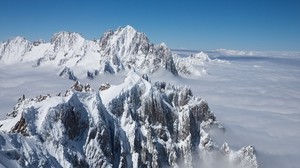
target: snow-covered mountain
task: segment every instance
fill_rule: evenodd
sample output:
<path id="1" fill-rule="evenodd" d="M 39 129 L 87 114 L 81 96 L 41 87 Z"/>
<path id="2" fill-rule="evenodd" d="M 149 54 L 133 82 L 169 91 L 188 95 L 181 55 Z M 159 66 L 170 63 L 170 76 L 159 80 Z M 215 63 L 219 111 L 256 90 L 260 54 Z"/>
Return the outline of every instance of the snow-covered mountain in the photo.
<path id="1" fill-rule="evenodd" d="M 195 66 L 203 66 L 208 63 L 230 63 L 227 61 L 216 59 L 212 59 L 205 53 L 201 51 L 197 53 L 191 54 L 185 57 L 184 56 L 180 56 L 175 52 L 174 56 L 173 54 L 173 60 L 174 58 L 175 65 L 179 74 L 184 76 L 191 75 L 198 76 L 205 75 L 207 74 L 207 70 L 203 67 L 202 68 L 202 70 L 198 70 Z"/>
<path id="2" fill-rule="evenodd" d="M 67 67 L 77 72 L 77 73 L 89 74 L 90 77 L 104 72 L 115 73 L 124 70 L 134 69 L 139 71 L 142 73 L 152 73 L 156 71 L 160 68 L 164 68 L 176 75 L 178 74 L 175 66 L 171 52 L 164 43 L 155 45 L 150 42 L 144 33 L 137 32 L 132 26 L 127 26 L 123 28 L 119 28 L 115 31 L 108 31 L 98 40 L 85 40 L 80 34 L 72 32 L 63 32 L 55 33 L 51 39 L 51 41 L 47 43 L 41 40 L 30 42 L 24 38 L 18 37 L 15 38 L 2 43 L 0 49 L 0 62 L 8 64 L 12 64 L 20 62 L 33 62 L 34 65 L 39 66 L 45 64 L 52 64 L 56 66 Z"/>
<path id="3" fill-rule="evenodd" d="M 225 167 L 258 168 L 253 146 L 244 147 L 238 151 L 231 150 L 226 142 L 220 147 L 210 138 L 209 131 L 213 129 L 225 130 L 219 123 L 206 102 L 198 97 L 194 97 L 191 90 L 186 87 L 180 87 L 162 82 L 151 83 L 146 75 L 140 76 L 131 70 L 122 84 L 118 85 L 102 85 L 99 90 L 91 88 L 88 84 L 83 87 L 78 81 L 68 90 L 55 96 L 48 95 L 31 98 L 21 97 L 12 112 L 7 115 L 7 119 L 0 121 L 0 159 L 2 165 L 10 167 L 130 167 L 162 167 L 166 166 L 177 167 L 183 166 L 196 167 L 218 163 Z"/>
<path id="4" fill-rule="evenodd" d="M 148 39 L 144 33 L 137 32 L 136 30 L 129 26 L 124 28 L 120 28 L 114 32 L 112 31 L 106 32 L 100 40 L 100 54 L 106 56 L 106 59 L 102 60 L 101 64 L 108 65 L 107 69 L 115 72 L 125 68 L 129 69 L 133 67 L 144 72 L 155 72 L 158 68 L 163 67 L 177 75 L 177 72 L 173 60 L 171 52 L 164 43 L 158 45 L 154 45 L 150 43 Z"/>
<path id="5" fill-rule="evenodd" d="M 20 37 L 17 37 L 12 40 L 7 40 L 9 41 L 3 42 L 0 46 L 0 60 L 5 63 L 14 63 L 18 62 L 23 61 L 23 59 L 28 52 L 30 52 L 32 45 L 33 44 L 24 38 Z"/>

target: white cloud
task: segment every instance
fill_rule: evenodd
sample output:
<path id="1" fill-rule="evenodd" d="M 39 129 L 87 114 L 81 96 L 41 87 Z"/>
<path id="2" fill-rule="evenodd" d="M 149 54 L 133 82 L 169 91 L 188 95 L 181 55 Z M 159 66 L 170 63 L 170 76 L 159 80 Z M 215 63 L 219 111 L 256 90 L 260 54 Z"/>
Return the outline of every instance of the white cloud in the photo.
<path id="1" fill-rule="evenodd" d="M 300 52 L 286 51 L 246 51 L 240 50 L 222 49 L 217 49 L 213 51 L 216 52 L 218 54 L 225 56 L 264 56 L 281 57 L 298 57 L 300 56 Z"/>

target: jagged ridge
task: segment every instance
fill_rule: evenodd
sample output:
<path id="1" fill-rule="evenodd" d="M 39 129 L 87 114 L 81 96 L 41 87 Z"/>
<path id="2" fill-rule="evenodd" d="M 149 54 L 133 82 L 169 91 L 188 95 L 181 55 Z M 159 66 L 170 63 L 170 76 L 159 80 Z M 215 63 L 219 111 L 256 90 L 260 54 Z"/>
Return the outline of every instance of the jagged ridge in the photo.
<path id="1" fill-rule="evenodd" d="M 0 138 L 7 143 L 0 143 L 1 153 L 4 157 L 17 162 L 23 167 L 123 167 L 159 167 L 168 166 L 177 167 L 184 163 L 190 167 L 198 167 L 197 163 L 206 154 L 220 151 L 223 156 L 231 159 L 233 164 L 253 168 L 258 168 L 253 147 L 246 147 L 237 152 L 231 151 L 226 143 L 220 149 L 211 139 L 207 131 L 214 127 L 224 129 L 220 125 L 204 100 L 193 96 L 191 90 L 186 87 L 180 87 L 160 82 L 153 84 L 147 81 L 147 77 L 142 78 L 135 73 L 131 71 L 122 85 L 104 87 L 100 92 L 92 90 L 89 85 L 83 86 L 76 82 L 74 86 L 65 93 L 52 97 L 50 95 L 42 96 L 32 99 L 20 98 L 19 102 L 7 119 L 0 122 L 0 130 L 7 132 L 0 134 Z"/>
<path id="2" fill-rule="evenodd" d="M 50 43 L 46 43 L 42 40 L 38 40 L 32 43 L 24 38 L 19 37 L 2 43 L 0 47 L 0 61 L 9 64 L 20 62 L 26 62 L 33 61 L 35 65 L 39 66 L 45 64 L 53 64 L 57 66 L 63 66 L 72 69 L 81 69 L 86 72 L 90 72 L 94 75 L 100 73 L 116 73 L 122 70 L 135 69 L 141 71 L 141 73 L 152 73 L 156 71 L 160 68 L 164 68 L 176 75 L 178 74 L 175 66 L 171 52 L 164 44 L 155 45 L 150 42 L 144 33 L 137 32 L 132 26 L 127 26 L 123 28 L 119 28 L 115 31 L 108 31 L 98 40 L 86 40 L 78 33 L 62 31 L 53 35 Z"/>

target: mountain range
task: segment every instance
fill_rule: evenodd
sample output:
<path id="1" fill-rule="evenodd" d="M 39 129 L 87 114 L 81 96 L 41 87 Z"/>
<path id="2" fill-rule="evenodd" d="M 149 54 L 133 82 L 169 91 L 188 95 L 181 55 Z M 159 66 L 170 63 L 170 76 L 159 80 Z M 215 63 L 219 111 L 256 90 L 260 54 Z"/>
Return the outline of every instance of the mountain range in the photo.
<path id="1" fill-rule="evenodd" d="M 245 146 L 238 150 L 232 150 L 226 142 L 221 145 L 216 144 L 209 133 L 214 130 L 221 132 L 226 132 L 225 128 L 220 124 L 204 99 L 194 96 L 190 88 L 179 86 L 162 81 L 152 82 L 147 74 L 155 73 L 160 69 L 164 69 L 173 74 L 175 78 L 180 75 L 193 75 L 200 76 L 207 73 L 205 69 L 198 71 L 194 66 L 200 66 L 206 63 L 224 63 L 224 61 L 210 59 L 207 54 L 201 52 L 184 58 L 172 52 L 164 43 L 156 45 L 150 43 L 145 34 L 138 32 L 130 26 L 106 32 L 100 39 L 86 40 L 80 34 L 71 32 L 64 32 L 55 33 L 49 42 L 38 40 L 31 42 L 20 36 L 2 43 L 0 47 L 0 63 L 11 65 L 26 63 L 32 64 L 32 68 L 48 65 L 61 68 L 59 75 L 75 81 L 69 89 L 56 95 L 46 94 L 31 98 L 23 95 L 6 118 L 0 121 L 0 166 L 11 167 L 151 167 L 221 167 L 258 168 L 254 146 Z M 120 84 L 115 85 L 105 84 L 93 89 L 89 84 L 81 85 L 79 80 L 86 77 L 92 79 L 103 73 L 115 74 L 120 72 L 127 73 L 125 80 Z"/>
<path id="2" fill-rule="evenodd" d="M 164 43 L 155 45 L 150 42 L 144 33 L 137 32 L 132 26 L 127 26 L 123 28 L 119 28 L 115 31 L 108 31 L 98 40 L 86 40 L 78 33 L 62 31 L 53 35 L 50 42 L 45 42 L 42 40 L 31 42 L 20 36 L 2 43 L 0 49 L 0 61 L 7 64 L 11 64 L 19 62 L 33 62 L 34 65 L 39 66 L 46 64 L 52 64 L 59 66 L 77 69 L 81 69 L 89 73 L 89 76 L 107 72 L 110 73 L 116 73 L 122 70 L 135 69 L 143 72 L 144 73 L 151 73 L 156 71 L 161 67 L 166 69 L 175 75 L 178 75 L 172 56 L 171 52 Z"/>
<path id="3" fill-rule="evenodd" d="M 31 62 L 33 66 L 53 65 L 61 68 L 60 75 L 73 79 L 81 78 L 85 77 L 92 78 L 102 73 L 117 73 L 121 71 L 133 69 L 142 73 L 152 73 L 161 68 L 165 69 L 175 75 L 196 75 L 200 76 L 207 73 L 205 69 L 201 72 L 197 71 L 193 66 L 194 62 L 198 65 L 211 60 L 208 55 L 202 52 L 190 57 L 192 59 L 182 59 L 176 54 L 172 53 L 170 49 L 163 43 L 156 45 L 152 44 L 144 33 L 138 32 L 132 26 L 128 26 L 114 30 L 110 30 L 104 33 L 100 39 L 88 40 L 84 39 L 79 33 L 62 31 L 54 34 L 49 42 L 40 39 L 33 42 L 28 41 L 27 39 L 19 36 L 4 42 L 0 45 L 0 63 L 8 64 L 23 63 Z"/>

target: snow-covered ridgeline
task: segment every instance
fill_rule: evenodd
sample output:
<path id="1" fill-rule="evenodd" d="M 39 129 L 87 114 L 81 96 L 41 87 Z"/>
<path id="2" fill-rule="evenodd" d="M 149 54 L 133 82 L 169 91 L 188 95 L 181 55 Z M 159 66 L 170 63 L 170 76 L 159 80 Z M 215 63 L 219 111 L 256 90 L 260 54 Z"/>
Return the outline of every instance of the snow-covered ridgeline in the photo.
<path id="1" fill-rule="evenodd" d="M 7 40 L 9 41 L 3 42 L 0 46 L 0 60 L 5 63 L 14 63 L 18 62 L 23 61 L 23 57 L 30 51 L 32 47 L 32 43 L 27 40 L 24 38 L 18 36 L 12 40 Z"/>
<path id="2" fill-rule="evenodd" d="M 49 43 L 42 40 L 38 40 L 31 42 L 21 37 L 17 37 L 11 40 L 4 42 L 0 45 L 0 63 L 10 64 L 30 62 L 35 66 L 40 66 L 50 64 L 57 66 L 61 66 L 62 70 L 58 73 L 71 79 L 85 77 L 92 78 L 100 73 L 117 73 L 120 71 L 134 69 L 142 73 L 152 73 L 161 68 L 165 68 L 175 75 L 193 75 L 200 76 L 207 73 L 204 67 L 200 72 L 194 66 L 204 65 L 210 62 L 219 63 L 224 61 L 209 58 L 208 55 L 202 52 L 185 57 L 181 57 L 172 53 L 168 47 L 163 43 L 156 45 L 152 44 L 144 33 L 139 32 L 129 25 L 123 28 L 119 28 L 115 31 L 111 30 L 104 33 L 100 39 L 90 40 L 86 40 L 78 33 L 62 31 L 54 34 Z M 69 69 L 66 75 L 66 69 Z"/>
<path id="3" fill-rule="evenodd" d="M 33 99 L 21 97 L 13 112 L 9 114 L 7 119 L 0 122 L 0 137 L 1 141 L 0 146 L 1 151 L 0 155 L 1 163 L 5 165 L 11 165 L 17 163 L 23 167 L 77 167 L 144 167 L 158 167 L 167 166 L 178 167 L 184 164 L 192 167 L 196 167 L 205 162 L 207 158 L 219 154 L 229 165 L 253 168 L 258 168 L 253 146 L 247 146 L 238 151 L 231 150 L 226 142 L 222 147 L 217 146 L 209 136 L 209 130 L 214 128 L 224 130 L 210 110 L 207 103 L 201 98 L 194 97 L 190 89 L 186 87 L 180 87 L 162 82 L 150 83 L 145 75 L 141 77 L 131 70 L 123 84 L 101 87 L 100 91 L 95 91 L 88 85 L 83 86 L 76 82 L 72 88 L 64 93 L 56 96 L 39 96 Z"/>
<path id="4" fill-rule="evenodd" d="M 112 73 L 116 73 L 122 70 L 135 69 L 140 71 L 143 73 L 151 73 L 156 71 L 160 68 L 164 68 L 170 71 L 175 75 L 177 75 L 176 69 L 171 52 L 165 44 L 161 44 L 155 45 L 150 42 L 144 33 L 137 32 L 135 29 L 130 26 L 126 26 L 126 27 L 111 31 L 106 32 L 99 40 L 86 40 L 78 33 L 62 31 L 53 35 L 50 42 L 47 43 L 41 40 L 30 42 L 24 38 L 20 37 L 15 38 L 2 43 L 0 47 L 0 62 L 7 64 L 12 64 L 22 62 L 33 62 L 33 64 L 39 66 L 45 64 L 51 64 L 58 66 L 67 67 L 73 69 L 80 69 L 86 72 L 85 73 L 89 72 L 95 74 L 107 72 Z"/>

